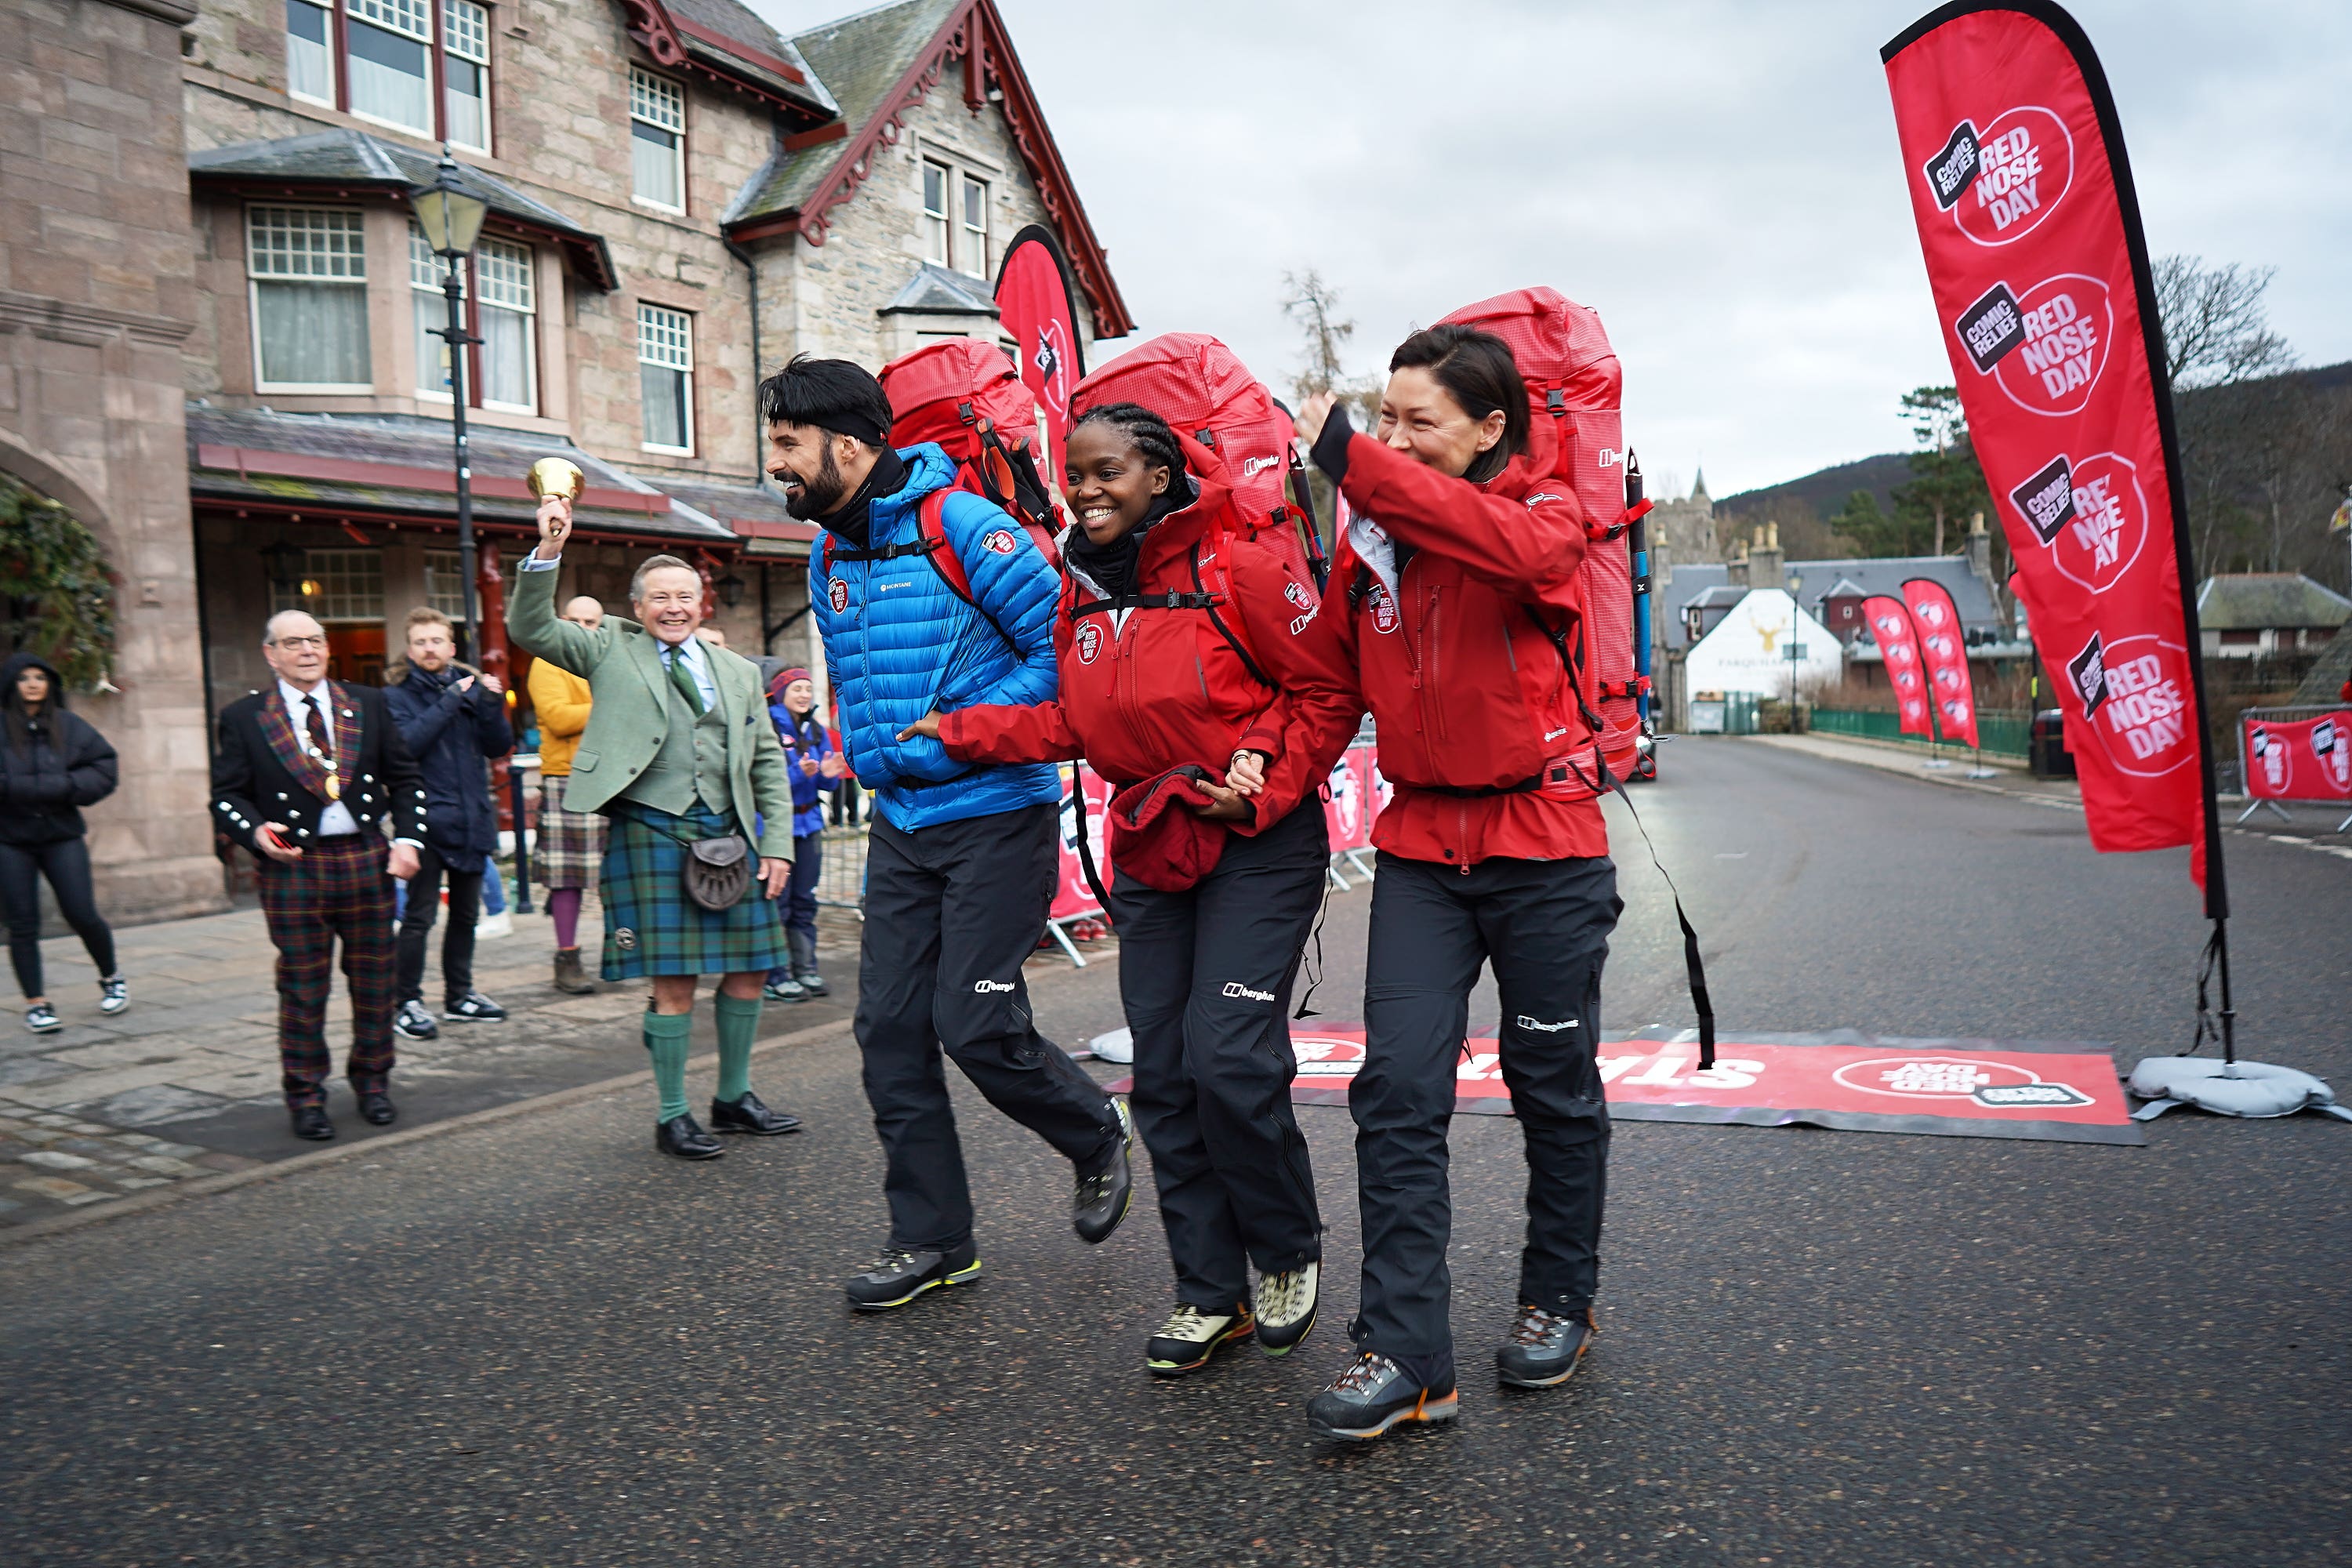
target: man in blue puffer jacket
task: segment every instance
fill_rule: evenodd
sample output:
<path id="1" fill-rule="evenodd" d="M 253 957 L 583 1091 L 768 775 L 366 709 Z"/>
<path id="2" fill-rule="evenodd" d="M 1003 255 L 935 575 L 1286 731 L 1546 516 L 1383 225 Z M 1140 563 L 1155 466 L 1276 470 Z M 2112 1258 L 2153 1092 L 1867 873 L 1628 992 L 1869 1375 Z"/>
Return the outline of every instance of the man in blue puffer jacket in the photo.
<path id="1" fill-rule="evenodd" d="M 766 466 L 793 514 L 825 530 L 812 550 L 811 588 L 851 769 L 874 794 L 856 1027 L 867 1093 L 886 1156 L 891 1235 L 880 1258 L 846 1285 L 852 1307 L 878 1311 L 980 1276 L 971 1201 L 939 1054 L 942 1047 L 989 1100 L 1074 1162 L 1076 1230 L 1088 1243 L 1104 1240 L 1125 1215 L 1131 1194 L 1129 1113 L 1034 1026 L 1021 969 L 1044 929 L 1057 873 L 1058 773 L 1052 765 L 971 766 L 951 760 L 936 740 L 907 733 L 924 714 L 986 704 L 1031 704 L 1050 699 L 1057 685 L 1052 638 L 1060 580 L 1018 522 L 980 496 L 955 489 L 955 464 L 932 443 L 897 451 L 887 442 L 892 409 L 878 382 L 853 363 L 800 356 L 761 386 L 769 441 Z M 936 535 L 926 536 L 925 499 L 943 490 Z"/>

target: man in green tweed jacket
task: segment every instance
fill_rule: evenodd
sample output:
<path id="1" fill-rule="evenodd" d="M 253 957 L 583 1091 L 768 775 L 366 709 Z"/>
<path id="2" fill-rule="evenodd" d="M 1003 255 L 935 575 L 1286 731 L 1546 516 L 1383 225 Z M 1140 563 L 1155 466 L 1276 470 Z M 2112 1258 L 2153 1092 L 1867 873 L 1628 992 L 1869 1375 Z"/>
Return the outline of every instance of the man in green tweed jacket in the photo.
<path id="1" fill-rule="evenodd" d="M 768 714 L 757 667 L 696 637 L 704 604 L 700 575 L 677 557 L 656 555 L 637 568 L 630 591 L 635 620 L 608 616 L 595 630 L 557 618 L 555 595 L 571 503 L 551 497 L 540 508 L 541 543 L 522 561 L 508 602 L 507 630 L 514 644 L 589 681 L 593 707 L 564 792 L 566 809 L 602 812 L 613 822 L 599 880 L 604 910 L 604 978 L 649 978 L 653 998 L 642 1022 L 660 1100 L 656 1146 L 679 1159 L 715 1159 L 724 1151 L 688 1112 L 684 1079 L 697 984 L 705 973 L 724 975 L 714 1004 L 720 1059 L 711 1131 L 772 1135 L 798 1131 L 798 1119 L 766 1108 L 750 1089 L 749 1065 L 767 971 L 786 962 L 786 941 L 772 902 L 791 873 L 793 807 L 787 764 Z M 725 910 L 706 910 L 688 897 L 683 882 L 688 843 L 736 833 L 757 847 L 765 897 L 748 895 Z"/>

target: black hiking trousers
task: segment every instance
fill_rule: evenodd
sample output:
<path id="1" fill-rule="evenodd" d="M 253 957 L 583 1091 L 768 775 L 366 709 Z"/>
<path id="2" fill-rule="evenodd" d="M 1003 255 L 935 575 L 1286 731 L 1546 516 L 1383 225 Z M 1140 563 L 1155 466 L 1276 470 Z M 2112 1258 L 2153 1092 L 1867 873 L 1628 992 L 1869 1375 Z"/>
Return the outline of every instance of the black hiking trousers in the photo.
<path id="1" fill-rule="evenodd" d="M 1255 837 L 1229 836 L 1215 868 L 1195 887 L 1177 893 L 1153 889 L 1119 872 L 1110 890 L 1120 942 L 1120 993 L 1134 1043 L 1134 1085 L 1129 1102 L 1152 1163 L 1180 1301 L 1219 1313 L 1249 1300 L 1247 1265 L 1271 1274 L 1320 1259 L 1322 1231 L 1307 1148 L 1288 1098 L 1296 1069 L 1287 1017 L 1300 956 L 1323 898 L 1330 853 L 1322 803 L 1314 796 Z"/>
<path id="2" fill-rule="evenodd" d="M 941 1059 L 943 1050 L 991 1103 L 1076 1163 L 1103 1156 L 1124 1132 L 1110 1099 L 1063 1049 L 1039 1034 L 1032 1018 L 1022 967 L 1043 934 L 1058 868 L 1055 805 L 1043 804 L 906 832 L 877 814 L 869 827 L 866 905 L 855 1030 L 861 1052 L 865 1087 L 886 1158 L 892 1247 L 948 1252 L 971 1238 L 973 1208 Z"/>
<path id="3" fill-rule="evenodd" d="M 1449 1130 L 1472 994 L 1483 963 L 1492 963 L 1500 994 L 1499 1066 L 1524 1137 L 1528 1175 L 1519 1300 L 1563 1314 L 1587 1310 L 1595 1294 L 1610 1125 L 1597 1060 L 1602 963 L 1620 910 L 1613 864 L 1607 857 L 1545 861 L 1493 858 L 1464 869 L 1382 853 L 1378 856 L 1367 959 L 1365 1058 L 1349 1093 L 1356 1125 L 1363 1255 L 1360 1312 L 1349 1331 L 1360 1348 L 1391 1357 L 1432 1387 L 1451 1385 Z"/>

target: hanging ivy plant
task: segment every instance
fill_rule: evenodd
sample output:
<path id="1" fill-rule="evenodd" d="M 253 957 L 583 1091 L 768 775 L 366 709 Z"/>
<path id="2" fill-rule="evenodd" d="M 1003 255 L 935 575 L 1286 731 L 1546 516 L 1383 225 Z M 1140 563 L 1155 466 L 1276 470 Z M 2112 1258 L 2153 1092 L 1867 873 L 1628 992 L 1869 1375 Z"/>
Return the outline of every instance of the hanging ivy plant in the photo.
<path id="1" fill-rule="evenodd" d="M 61 504 L 0 472 L 0 608 L 6 612 L 0 629 L 12 649 L 36 652 L 55 666 L 70 687 L 85 692 L 107 688 L 115 659 L 114 586 L 110 568 L 97 538 Z"/>

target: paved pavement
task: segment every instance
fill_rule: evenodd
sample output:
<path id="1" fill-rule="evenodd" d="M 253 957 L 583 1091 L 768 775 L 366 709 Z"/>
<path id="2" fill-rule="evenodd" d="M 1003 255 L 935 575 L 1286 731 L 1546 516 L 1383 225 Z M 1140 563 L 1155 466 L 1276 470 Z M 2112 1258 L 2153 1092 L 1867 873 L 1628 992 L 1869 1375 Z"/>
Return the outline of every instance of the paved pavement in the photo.
<path id="1" fill-rule="evenodd" d="M 2315 1564 L 2339 1561 L 2352 1496 L 2345 1470 L 2352 1217 L 2341 1173 L 2352 1128 L 2316 1118 L 2245 1124 L 2175 1113 L 2139 1149 L 1641 1123 L 1617 1130 L 1600 1352 L 1579 1382 L 1550 1394 L 1506 1394 L 1478 1374 L 1508 1308 L 1523 1174 L 1508 1120 L 1464 1117 L 1454 1131 L 1456 1330 L 1466 1379 L 1455 1426 L 1347 1450 L 1308 1439 L 1298 1410 L 1341 1359 L 1358 1250 L 1345 1110 L 1306 1109 L 1333 1263 L 1323 1328 L 1284 1362 L 1245 1350 L 1173 1386 L 1143 1376 L 1139 1341 L 1168 1301 L 1165 1248 L 1147 1211 L 1099 1249 L 1069 1236 L 1066 1167 L 959 1088 L 987 1278 L 877 1321 L 843 1311 L 837 1283 L 881 1238 L 880 1164 L 845 1041 L 772 1048 L 760 1059 L 761 1092 L 810 1118 L 810 1131 L 686 1168 L 651 1152 L 642 1089 L 589 1098 L 26 1243 L 0 1256 L 0 1559 L 14 1563 L 1344 1563 Z M 2115 1040 L 2120 1061 L 2186 1042 L 2198 922 L 2181 855 L 2095 858 L 2068 814 L 1749 740 L 1675 745 L 1664 782 L 1635 799 L 1702 928 L 1727 1027 Z M 2245 1049 L 2352 1083 L 2344 962 L 2352 874 L 2336 858 L 2253 837 L 2230 841 Z M 1610 970 L 1611 1029 L 1684 1020 L 1671 910 L 1617 815 L 1627 910 Z M 1038 970 L 1040 1021 L 1073 1041 L 1117 1019 L 1112 965 Z M 1324 934 L 1327 1017 L 1355 1016 L 1368 897 L 1335 897 Z"/>

